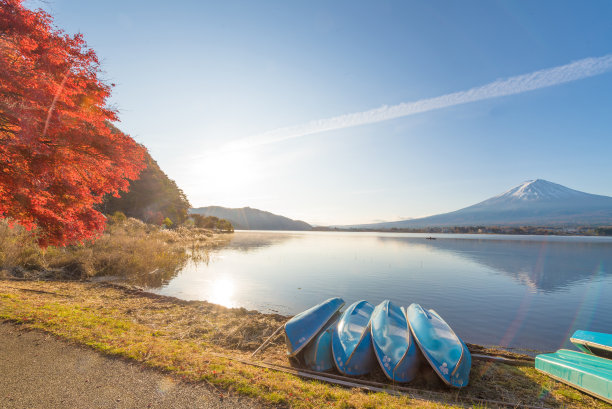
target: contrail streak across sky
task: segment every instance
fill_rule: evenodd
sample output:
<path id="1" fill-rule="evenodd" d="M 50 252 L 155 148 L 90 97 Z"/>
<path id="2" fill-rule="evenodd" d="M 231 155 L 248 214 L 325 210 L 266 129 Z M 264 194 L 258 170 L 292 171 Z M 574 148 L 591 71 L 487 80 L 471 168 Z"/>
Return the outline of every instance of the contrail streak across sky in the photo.
<path id="1" fill-rule="evenodd" d="M 537 71 L 504 79 L 500 79 L 485 85 L 466 90 L 426 99 L 389 106 L 383 106 L 379 108 L 312 121 L 299 125 L 281 128 L 240 139 L 228 144 L 224 147 L 231 150 L 241 149 L 274 143 L 313 134 L 379 122 L 457 105 L 494 98 L 516 94 L 557 85 L 590 77 L 612 71 L 612 53 L 601 57 L 586 58 L 564 65 Z"/>

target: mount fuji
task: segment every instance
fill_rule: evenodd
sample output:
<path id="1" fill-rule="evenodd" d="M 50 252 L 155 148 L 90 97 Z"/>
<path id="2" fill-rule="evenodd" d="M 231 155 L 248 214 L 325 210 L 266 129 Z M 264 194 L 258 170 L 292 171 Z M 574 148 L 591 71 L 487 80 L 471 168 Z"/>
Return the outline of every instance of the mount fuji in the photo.
<path id="1" fill-rule="evenodd" d="M 540 179 L 525 182 L 501 194 L 471 206 L 452 212 L 416 219 L 354 226 L 350 227 L 373 229 L 410 228 L 464 226 L 549 226 L 606 225 L 612 224 L 612 197 L 592 194 L 571 189 L 561 185 Z"/>

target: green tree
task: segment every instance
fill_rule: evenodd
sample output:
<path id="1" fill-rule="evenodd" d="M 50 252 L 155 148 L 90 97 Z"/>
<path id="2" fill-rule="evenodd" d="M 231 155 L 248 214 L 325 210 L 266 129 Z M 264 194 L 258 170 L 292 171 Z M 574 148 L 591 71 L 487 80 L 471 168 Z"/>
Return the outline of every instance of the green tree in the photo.
<path id="1" fill-rule="evenodd" d="M 123 212 L 119 211 L 115 211 L 110 217 L 109 215 L 109 220 L 114 224 L 122 224 L 126 222 L 127 218 Z"/>
<path id="2" fill-rule="evenodd" d="M 213 229 L 217 228 L 220 219 L 214 216 L 205 216 L 198 214 L 193 214 L 189 216 L 194 222 L 195 227 L 202 228 Z"/>
<path id="3" fill-rule="evenodd" d="M 225 232 L 233 232 L 234 230 L 233 225 L 228 220 L 224 219 L 219 219 L 217 225 L 218 230 Z"/>
<path id="4" fill-rule="evenodd" d="M 215 229 L 226 232 L 233 232 L 234 228 L 231 222 L 225 219 L 221 219 L 217 217 L 213 216 L 206 216 L 199 214 L 190 214 L 189 219 L 193 221 L 193 225 L 198 228 Z"/>

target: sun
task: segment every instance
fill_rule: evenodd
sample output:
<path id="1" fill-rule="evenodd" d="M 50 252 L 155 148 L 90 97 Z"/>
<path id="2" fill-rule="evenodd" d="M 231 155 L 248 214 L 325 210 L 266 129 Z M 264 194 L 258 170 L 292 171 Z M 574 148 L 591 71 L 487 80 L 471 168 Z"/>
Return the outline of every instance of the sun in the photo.
<path id="1" fill-rule="evenodd" d="M 192 174 L 196 182 L 205 183 L 208 194 L 212 196 L 230 196 L 233 192 L 240 191 L 244 192 L 248 190 L 259 177 L 261 170 L 261 166 L 253 152 L 241 151 L 228 151 L 221 150 L 208 152 L 193 165 Z"/>

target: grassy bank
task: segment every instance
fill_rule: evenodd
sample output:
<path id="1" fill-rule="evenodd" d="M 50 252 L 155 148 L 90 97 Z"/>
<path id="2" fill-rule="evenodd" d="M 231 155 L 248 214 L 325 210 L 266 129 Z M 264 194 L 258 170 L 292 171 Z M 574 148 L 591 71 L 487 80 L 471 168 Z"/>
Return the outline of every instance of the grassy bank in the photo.
<path id="1" fill-rule="evenodd" d="M 603 403 L 539 374 L 531 367 L 515 367 L 499 364 L 474 362 L 469 386 L 462 391 L 449 390 L 439 383 L 431 370 L 424 369 L 418 381 L 410 384 L 416 391 L 409 396 L 395 396 L 384 393 L 368 393 L 355 389 L 347 389 L 323 383 L 303 380 L 293 375 L 243 364 L 227 357 L 249 360 L 252 351 L 287 319 L 283 316 L 258 313 L 241 309 L 229 309 L 204 302 L 188 302 L 101 283 L 75 282 L 39 282 L 19 280 L 0 280 L 0 319 L 21 324 L 25 328 L 36 328 L 107 353 L 131 359 L 152 367 L 171 372 L 187 381 L 211 383 L 222 395 L 228 390 L 258 398 L 272 405 L 300 408 L 315 407 L 360 408 L 441 407 L 458 407 L 457 402 L 467 402 L 477 398 L 510 402 L 516 405 L 544 405 L 548 407 L 575 407 L 579 408 L 606 407 Z M 287 365 L 282 338 L 278 340 L 257 359 Z"/>

